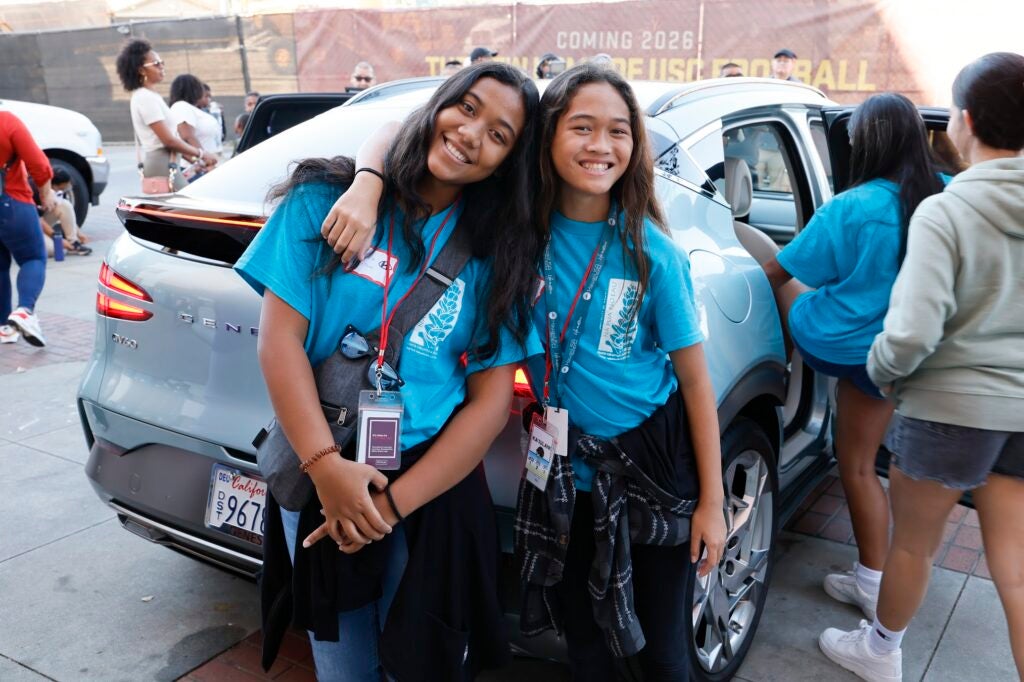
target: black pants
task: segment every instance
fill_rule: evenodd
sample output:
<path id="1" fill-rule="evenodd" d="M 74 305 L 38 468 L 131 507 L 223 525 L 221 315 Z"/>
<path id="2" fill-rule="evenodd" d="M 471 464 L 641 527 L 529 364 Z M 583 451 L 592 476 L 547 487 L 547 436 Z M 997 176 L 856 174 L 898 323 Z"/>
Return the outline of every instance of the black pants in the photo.
<path id="1" fill-rule="evenodd" d="M 647 682 L 686 682 L 689 678 L 689 642 L 686 634 L 685 619 L 691 611 L 688 602 L 693 571 L 689 556 L 689 544 L 667 547 L 631 544 L 635 608 L 646 639 L 646 645 L 637 656 L 617 660 L 608 648 L 603 634 L 595 622 L 587 583 L 595 552 L 593 535 L 594 519 L 590 493 L 577 493 L 563 579 L 558 587 L 573 680 L 590 682 L 643 680 Z"/>

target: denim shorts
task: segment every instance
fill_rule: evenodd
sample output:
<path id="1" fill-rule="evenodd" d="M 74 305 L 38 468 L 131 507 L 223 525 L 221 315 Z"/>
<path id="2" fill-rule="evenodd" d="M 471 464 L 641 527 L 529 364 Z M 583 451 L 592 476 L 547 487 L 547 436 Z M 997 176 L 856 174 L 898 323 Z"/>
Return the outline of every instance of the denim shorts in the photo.
<path id="1" fill-rule="evenodd" d="M 881 400 L 886 399 L 879 389 L 871 380 L 866 369 L 866 364 L 856 365 L 845 365 L 833 363 L 814 356 L 801 347 L 791 335 L 792 343 L 803 359 L 804 363 L 817 373 L 841 379 L 848 379 L 854 384 L 856 388 L 869 397 Z"/>
<path id="2" fill-rule="evenodd" d="M 991 472 L 1024 479 L 1024 432 L 994 431 L 916 419 L 894 414 L 885 441 L 885 446 L 892 454 L 892 462 L 902 473 L 915 480 L 930 480 L 938 482 L 947 488 L 967 491 L 983 485 Z"/>

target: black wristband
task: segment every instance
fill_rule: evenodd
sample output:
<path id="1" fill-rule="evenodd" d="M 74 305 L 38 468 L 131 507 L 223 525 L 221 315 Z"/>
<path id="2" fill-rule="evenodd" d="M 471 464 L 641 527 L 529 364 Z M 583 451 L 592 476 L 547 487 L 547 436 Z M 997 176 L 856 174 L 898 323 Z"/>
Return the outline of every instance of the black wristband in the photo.
<path id="1" fill-rule="evenodd" d="M 399 522 L 403 522 L 405 519 L 399 511 L 396 505 L 390 490 L 390 484 L 384 488 L 384 493 L 391 509 L 397 518 Z"/>
<path id="2" fill-rule="evenodd" d="M 362 172 L 367 172 L 372 174 L 376 176 L 380 179 L 382 183 L 385 183 L 385 179 L 382 173 L 372 168 L 368 167 L 361 167 L 356 170 L 353 176 L 357 175 Z"/>

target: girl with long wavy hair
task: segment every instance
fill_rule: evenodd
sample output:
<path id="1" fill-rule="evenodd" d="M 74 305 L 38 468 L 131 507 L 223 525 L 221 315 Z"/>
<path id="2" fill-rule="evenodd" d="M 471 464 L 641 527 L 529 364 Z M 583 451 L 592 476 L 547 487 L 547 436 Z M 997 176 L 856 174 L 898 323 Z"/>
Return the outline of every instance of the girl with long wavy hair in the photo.
<path id="1" fill-rule="evenodd" d="M 379 680 L 383 671 L 396 679 L 443 680 L 468 678 L 481 668 L 502 664 L 507 656 L 496 584 L 498 549 L 496 525 L 480 463 L 486 449 L 508 420 L 516 364 L 538 346 L 525 309 L 526 292 L 535 285 L 535 266 L 543 236 L 525 197 L 534 140 L 533 123 L 538 96 L 534 83 L 506 64 L 488 64 L 466 69 L 447 80 L 422 108 L 413 113 L 387 152 L 374 236 L 376 256 L 347 268 L 320 238 L 320 226 L 337 195 L 364 174 L 348 158 L 306 159 L 271 197 L 283 199 L 235 268 L 264 297 L 257 350 L 278 423 L 313 480 L 316 494 L 301 512 L 269 510 L 263 583 L 264 663 L 269 667 L 290 617 L 310 633 L 318 675 L 329 680 Z M 350 450 L 322 455 L 337 447 L 320 405 L 312 368 L 329 356 L 351 335 L 381 331 L 426 268 L 452 238 L 467 244 L 472 256 L 421 323 L 423 334 L 409 332 L 391 382 L 404 400 L 401 435 L 402 469 L 387 476 L 368 464 L 352 462 Z"/>
<path id="2" fill-rule="evenodd" d="M 688 679 L 685 622 L 693 570 L 705 577 L 718 564 L 725 537 L 720 441 L 715 398 L 704 356 L 686 253 L 669 235 L 655 192 L 653 162 L 642 114 L 632 89 L 616 71 L 584 63 L 556 77 L 545 91 L 540 106 L 540 165 L 536 217 L 549 236 L 542 269 L 545 288 L 533 310 L 533 320 L 547 348 L 544 357 L 529 360 L 529 372 L 545 413 L 538 420 L 553 427 L 567 457 L 555 457 L 546 485 L 521 482 L 516 537 L 524 590 L 521 628 L 529 634 L 554 626 L 565 633 L 574 680 L 611 680 L 622 676 L 624 668 L 639 667 L 648 680 Z"/>
<path id="3" fill-rule="evenodd" d="M 924 199 L 943 190 L 944 180 L 931 154 L 925 125 L 916 107 L 903 95 L 888 93 L 872 96 L 855 109 L 849 123 L 851 147 L 850 187 L 822 206 L 798 236 L 763 267 L 775 291 L 783 323 L 805 363 L 817 372 L 838 378 L 835 438 L 839 472 L 849 505 L 859 556 L 851 572 L 826 575 L 823 589 L 835 600 L 858 607 L 868 618 L 874 618 L 882 569 L 889 548 L 889 505 L 875 468 L 876 455 L 893 412 L 893 404 L 884 398 L 866 373 L 869 346 L 882 328 L 892 288 L 905 253 L 910 217 Z M 803 286 L 785 286 L 794 278 Z"/>

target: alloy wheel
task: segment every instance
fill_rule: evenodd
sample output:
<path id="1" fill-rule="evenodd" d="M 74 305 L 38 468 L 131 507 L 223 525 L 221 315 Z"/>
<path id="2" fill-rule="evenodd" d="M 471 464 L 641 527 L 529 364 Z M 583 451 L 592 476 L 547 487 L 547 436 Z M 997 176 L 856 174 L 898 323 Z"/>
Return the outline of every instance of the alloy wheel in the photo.
<path id="1" fill-rule="evenodd" d="M 758 610 L 762 607 L 767 586 L 774 523 L 773 482 L 768 463 L 760 452 L 748 448 L 728 463 L 723 475 L 725 489 L 726 541 L 722 559 L 717 567 L 704 577 L 696 576 L 692 612 L 692 629 L 697 659 L 705 672 L 714 674 L 723 670 L 733 661 L 756 626 Z"/>

